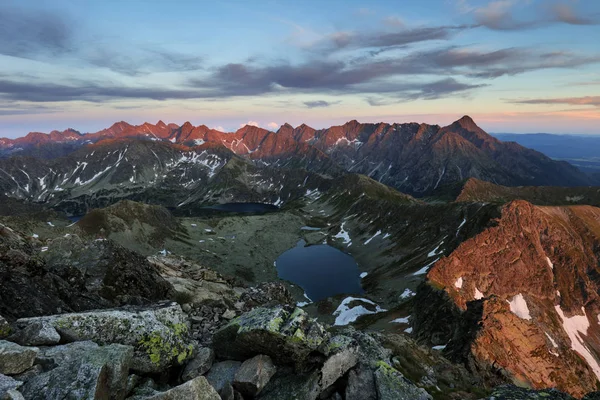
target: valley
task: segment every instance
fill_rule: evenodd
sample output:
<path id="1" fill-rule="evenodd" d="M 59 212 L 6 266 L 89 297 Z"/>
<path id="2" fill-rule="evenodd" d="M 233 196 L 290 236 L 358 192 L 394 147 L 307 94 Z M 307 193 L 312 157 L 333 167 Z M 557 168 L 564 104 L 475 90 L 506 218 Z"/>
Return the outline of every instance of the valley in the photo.
<path id="1" fill-rule="evenodd" d="M 596 294 L 600 273 L 599 186 L 565 186 L 593 182 L 575 168 L 514 145 L 495 141 L 466 117 L 447 127 L 360 124 L 355 121 L 324 131 L 283 126 L 278 133 L 262 133 L 250 126 L 230 135 L 185 125 L 126 125 L 102 133 L 72 136 L 82 144 L 57 158 L 16 155 L 0 160 L 1 275 L 0 313 L 16 330 L 31 329 L 29 318 L 40 318 L 60 333 L 60 344 L 89 340 L 133 346 L 134 356 L 139 358 L 139 345 L 126 338 L 98 339 L 98 328 L 80 330 L 69 318 L 94 324 L 122 311 L 146 314 L 167 312 L 172 321 L 158 330 L 171 338 L 173 327 L 184 324 L 195 357 L 209 350 L 219 361 L 195 379 L 236 360 L 248 362 L 256 355 L 267 355 L 282 369 L 261 398 L 283 398 L 280 391 L 319 380 L 319 393 L 306 394 L 312 400 L 328 390 L 348 393 L 350 376 L 365 367 L 367 376 L 390 372 L 391 385 L 406 384 L 398 392 L 425 399 L 479 399 L 519 392 L 516 385 L 542 390 L 551 386 L 580 399 L 597 388 L 599 351 Z M 180 375 L 187 361 L 170 362 L 161 367 L 170 373 L 158 379 L 148 364 L 139 374 L 174 391 L 186 382 Z M 327 360 L 338 352 L 315 344 L 340 339 L 344 344 L 327 344 L 350 358 L 340 375 L 327 379 Z M 379 167 L 379 140 L 398 157 L 383 174 Z M 415 151 L 416 141 L 423 147 L 414 171 L 399 154 Z M 178 340 L 174 351 L 186 360 L 193 356 Z M 208 373 L 206 378 L 223 398 L 224 388 Z M 502 166 L 505 161 L 528 170 L 526 178 L 516 167 L 509 172 Z M 292 385 L 290 366 L 306 375 Z M 273 334 L 282 354 L 266 346 Z M 364 364 L 357 364 L 356 354 L 369 353 Z M 368 169 L 353 166 L 360 155 Z"/>

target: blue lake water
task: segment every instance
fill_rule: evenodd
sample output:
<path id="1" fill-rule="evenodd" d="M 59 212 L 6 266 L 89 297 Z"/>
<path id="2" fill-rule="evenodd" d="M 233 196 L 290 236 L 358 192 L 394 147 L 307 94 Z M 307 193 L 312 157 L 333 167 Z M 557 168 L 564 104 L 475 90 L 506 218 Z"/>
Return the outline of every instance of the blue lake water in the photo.
<path id="1" fill-rule="evenodd" d="M 363 293 L 360 281 L 358 265 L 351 256 L 329 245 L 315 245 L 305 247 L 305 243 L 302 239 L 296 247 L 284 252 L 276 261 L 276 267 L 280 278 L 294 283 L 303 288 L 307 296 L 314 302 L 339 294 L 359 294 Z"/>
<path id="2" fill-rule="evenodd" d="M 203 207 L 204 209 L 211 210 L 236 213 L 260 213 L 271 212 L 279 210 L 279 207 L 271 204 L 259 203 L 226 203 L 205 207 Z"/>

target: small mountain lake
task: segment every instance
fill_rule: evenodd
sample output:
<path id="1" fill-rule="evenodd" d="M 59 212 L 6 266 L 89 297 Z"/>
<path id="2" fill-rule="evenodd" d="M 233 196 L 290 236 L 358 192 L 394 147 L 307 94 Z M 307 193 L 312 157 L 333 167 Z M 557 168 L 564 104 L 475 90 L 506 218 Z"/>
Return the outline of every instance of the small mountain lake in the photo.
<path id="1" fill-rule="evenodd" d="M 206 210 L 210 210 L 233 213 L 249 213 L 256 214 L 276 211 L 280 208 L 272 204 L 260 203 L 225 203 L 211 206 L 201 207 Z"/>
<path id="2" fill-rule="evenodd" d="M 290 249 L 279 256 L 276 261 L 276 266 L 279 277 L 298 285 L 305 291 L 306 295 L 314 302 L 339 294 L 360 294 L 364 292 L 361 286 L 358 266 L 353 257 L 335 248 L 325 244 L 319 245 L 306 246 L 304 240 L 300 240 L 295 248 Z"/>

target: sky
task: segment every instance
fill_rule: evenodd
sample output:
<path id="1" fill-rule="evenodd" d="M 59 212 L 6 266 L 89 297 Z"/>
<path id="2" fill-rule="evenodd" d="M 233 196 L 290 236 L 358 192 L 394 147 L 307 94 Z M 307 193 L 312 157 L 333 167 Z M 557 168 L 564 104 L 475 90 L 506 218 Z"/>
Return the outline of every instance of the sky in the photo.
<path id="1" fill-rule="evenodd" d="M 1 0 L 0 5 L 0 137 L 20 137 L 31 131 L 46 132 L 71 128 L 84 132 L 95 132 L 121 120 L 134 124 L 164 122 L 201 124 L 231 132 L 248 123 L 274 130 L 285 122 L 322 128 L 356 119 L 362 122 L 422 122 L 446 125 L 466 114 L 489 132 L 532 132 L 600 134 L 600 0 L 430 0 L 408 1 L 302 0 L 213 1 L 196 0 Z"/>

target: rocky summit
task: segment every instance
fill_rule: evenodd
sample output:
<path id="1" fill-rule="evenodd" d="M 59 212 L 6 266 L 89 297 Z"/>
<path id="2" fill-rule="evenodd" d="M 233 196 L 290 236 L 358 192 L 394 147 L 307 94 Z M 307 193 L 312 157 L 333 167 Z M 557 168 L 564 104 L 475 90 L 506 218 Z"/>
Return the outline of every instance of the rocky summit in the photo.
<path id="1" fill-rule="evenodd" d="M 0 399 L 86 399 L 443 400 L 600 399 L 600 187 L 591 186 L 595 179 L 570 165 L 489 135 L 467 116 L 447 126 L 420 124 L 363 124 L 355 121 L 321 130 L 285 124 L 275 132 L 249 125 L 229 133 L 190 124 L 118 124 L 93 134 L 74 131 L 29 134 L 24 138 L 0 142 Z"/>

